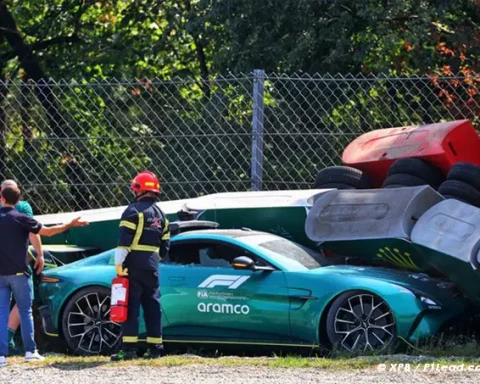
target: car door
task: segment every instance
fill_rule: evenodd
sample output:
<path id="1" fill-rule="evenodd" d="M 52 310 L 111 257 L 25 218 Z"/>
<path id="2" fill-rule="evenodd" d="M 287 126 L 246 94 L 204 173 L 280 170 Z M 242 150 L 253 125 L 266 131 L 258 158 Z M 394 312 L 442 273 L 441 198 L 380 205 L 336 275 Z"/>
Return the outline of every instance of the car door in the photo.
<path id="1" fill-rule="evenodd" d="M 209 241 L 195 242 L 183 241 L 172 244 L 170 252 L 171 263 L 164 264 L 161 268 L 161 277 L 162 307 L 165 313 L 164 335 L 166 340 L 188 341 L 207 341 L 247 343 L 287 343 L 290 338 L 289 315 L 289 299 L 285 276 L 282 271 L 255 271 L 234 269 L 230 264 L 236 256 L 249 256 L 259 265 L 266 263 L 261 258 L 227 242 Z"/>

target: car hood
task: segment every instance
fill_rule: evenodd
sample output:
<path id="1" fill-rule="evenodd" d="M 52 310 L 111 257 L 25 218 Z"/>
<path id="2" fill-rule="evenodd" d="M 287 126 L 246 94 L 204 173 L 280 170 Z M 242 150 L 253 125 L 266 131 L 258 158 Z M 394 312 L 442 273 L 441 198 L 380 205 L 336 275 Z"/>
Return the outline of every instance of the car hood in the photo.
<path id="1" fill-rule="evenodd" d="M 52 268 L 48 269 L 43 271 L 44 276 L 55 275 L 64 271 L 73 270 L 86 267 L 108 265 L 108 256 L 106 253 L 102 253 L 102 254 L 81 259 L 66 265 L 60 267 Z"/>
<path id="2" fill-rule="evenodd" d="M 307 273 L 318 276 L 328 274 L 344 275 L 346 277 L 354 279 L 369 279 L 377 281 L 382 281 L 401 286 L 421 295 L 439 299 L 445 302 L 462 296 L 455 284 L 447 280 L 433 277 L 423 273 L 404 271 L 391 269 L 380 267 L 356 266 L 342 265 L 335 265 L 311 270 Z"/>

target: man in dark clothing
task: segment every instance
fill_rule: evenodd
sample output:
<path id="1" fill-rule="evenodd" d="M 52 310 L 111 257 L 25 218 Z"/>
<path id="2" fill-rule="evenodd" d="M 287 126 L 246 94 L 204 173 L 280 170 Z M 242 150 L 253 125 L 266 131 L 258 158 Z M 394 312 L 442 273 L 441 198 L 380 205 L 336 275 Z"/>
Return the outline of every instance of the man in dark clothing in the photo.
<path id="1" fill-rule="evenodd" d="M 147 171 L 138 174 L 132 182 L 131 188 L 136 196 L 136 201 L 128 206 L 122 215 L 120 225 L 118 246 L 115 253 L 115 263 L 118 276 L 128 276 L 129 280 L 128 309 L 127 320 L 122 325 L 122 350 L 111 357 L 113 361 L 132 359 L 137 357 L 138 327 L 138 321 L 140 306 L 142 304 L 147 333 L 147 343 L 150 347 L 146 357 L 161 357 L 163 353 L 158 265 L 159 259 L 167 256 L 170 242 L 169 222 L 162 210 L 156 205 L 160 191 L 159 181 L 153 173 Z"/>
<path id="2" fill-rule="evenodd" d="M 6 357 L 8 353 L 8 320 L 10 309 L 10 300 L 12 292 L 18 306 L 20 318 L 22 338 L 25 351 L 25 362 L 45 360 L 38 353 L 34 337 L 32 310 L 32 287 L 29 277 L 30 273 L 27 260 L 28 242 L 30 233 L 46 236 L 53 236 L 63 232 L 72 227 L 88 225 L 78 218 L 68 223 L 47 228 L 37 221 L 13 209 L 20 199 L 20 190 L 16 187 L 7 187 L 1 191 L 0 228 L 0 367 L 6 365 Z M 39 270 L 43 266 L 41 248 L 36 250 Z"/>
<path id="3" fill-rule="evenodd" d="M 11 310 L 8 325 L 8 337 L 10 354 L 20 354 L 20 350 L 14 340 L 15 334 L 20 325 L 20 316 L 16 302 Z M 29 217 L 34 218 L 33 210 L 30 204 L 26 201 L 20 200 L 15 206 L 15 208 L 18 212 L 23 213 Z M 42 254 L 42 244 L 40 235 L 36 235 L 30 232 L 29 238 L 30 242 L 39 253 Z M 2 182 L 0 189 L 4 189 L 8 187 L 18 187 L 17 183 L 11 179 L 7 179 Z M 34 265 L 38 275 L 43 269 L 44 259 L 35 260 L 35 265 Z M 30 284 L 33 284 L 33 276 L 32 269 L 30 266 Z"/>

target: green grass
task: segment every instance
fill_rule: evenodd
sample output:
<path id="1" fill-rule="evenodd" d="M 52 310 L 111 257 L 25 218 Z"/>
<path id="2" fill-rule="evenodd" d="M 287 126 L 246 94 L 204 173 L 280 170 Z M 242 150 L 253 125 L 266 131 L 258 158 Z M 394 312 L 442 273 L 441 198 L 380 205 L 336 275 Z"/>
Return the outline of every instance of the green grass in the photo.
<path id="1" fill-rule="evenodd" d="M 415 345 L 407 344 L 406 353 L 410 355 L 426 355 L 438 358 L 443 358 L 453 356 L 461 356 L 464 358 L 472 358 L 470 359 L 480 358 L 480 342 L 471 336 L 459 335 L 451 336 L 445 337 L 441 336 L 437 338 L 433 338 L 419 345 Z"/>
<path id="2" fill-rule="evenodd" d="M 56 367 L 66 369 L 77 369 L 100 366 L 106 368 L 120 366 L 147 366 L 152 367 L 198 365 L 236 366 L 282 368 L 314 368 L 330 370 L 374 369 L 379 364 L 392 364 L 401 363 L 414 365 L 425 363 L 436 364 L 440 366 L 467 363 L 480 365 L 480 342 L 471 337 L 457 335 L 443 338 L 431 339 L 427 342 L 420 345 L 405 344 L 401 354 L 395 354 L 389 351 L 382 354 L 372 354 L 364 356 L 349 356 L 344 354 L 325 351 L 320 355 L 313 357 L 308 357 L 296 355 L 281 355 L 268 357 L 218 356 L 218 351 L 210 349 L 188 349 L 172 351 L 164 358 L 153 360 L 140 359 L 132 361 L 117 363 L 112 363 L 109 357 L 104 356 L 82 357 L 68 355 L 61 353 L 46 353 L 47 359 L 40 363 L 34 363 L 35 365 Z M 10 364 L 23 364 L 23 357 L 12 357 L 8 359 Z"/>
<path id="3" fill-rule="evenodd" d="M 315 368 L 329 370 L 350 370 L 374 368 L 380 363 L 385 364 L 408 363 L 413 364 L 434 363 L 440 366 L 467 363 L 480 365 L 480 358 L 466 357 L 445 357 L 398 355 L 387 355 L 355 357 L 341 357 L 335 358 L 288 356 L 282 357 L 241 357 L 235 356 L 214 358 L 210 357 L 201 357 L 189 355 L 172 355 L 153 360 L 141 359 L 117 363 L 112 363 L 108 357 L 101 356 L 89 357 L 81 357 L 62 355 L 47 355 L 45 362 L 31 363 L 35 365 L 55 367 L 65 369 L 80 369 L 98 367 L 112 368 L 119 366 L 142 366 L 155 367 L 197 365 L 238 366 L 280 368 Z M 19 357 L 13 357 L 8 359 L 10 364 L 22 364 L 23 359 Z"/>

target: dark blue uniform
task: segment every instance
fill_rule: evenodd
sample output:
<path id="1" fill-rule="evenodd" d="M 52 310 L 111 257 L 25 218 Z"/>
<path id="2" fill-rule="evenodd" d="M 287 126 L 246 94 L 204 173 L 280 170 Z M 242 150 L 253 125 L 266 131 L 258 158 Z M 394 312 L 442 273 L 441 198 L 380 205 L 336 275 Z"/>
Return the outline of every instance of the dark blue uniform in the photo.
<path id="1" fill-rule="evenodd" d="M 28 243 L 28 239 L 29 233 L 37 234 L 41 230 L 42 226 L 39 222 L 29 217 L 22 213 L 17 212 L 14 208 L 6 207 L 8 208 L 0 208 L 0 276 L 13 275 L 23 275 L 30 276 L 27 259 Z"/>
<path id="2" fill-rule="evenodd" d="M 129 290 L 128 316 L 126 322 L 122 324 L 123 344 L 125 350 L 134 349 L 138 339 L 138 321 L 140 306 L 142 304 L 147 333 L 147 344 L 162 345 L 161 313 L 158 269 L 159 259 L 167 256 L 170 244 L 169 222 L 162 210 L 157 206 L 155 198 L 144 198 L 129 205 L 122 215 L 120 223 L 119 246 L 128 250 L 128 254 L 123 264 L 123 268 L 128 268 Z"/>

